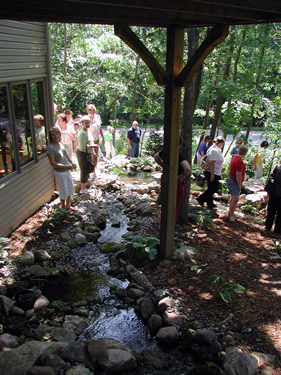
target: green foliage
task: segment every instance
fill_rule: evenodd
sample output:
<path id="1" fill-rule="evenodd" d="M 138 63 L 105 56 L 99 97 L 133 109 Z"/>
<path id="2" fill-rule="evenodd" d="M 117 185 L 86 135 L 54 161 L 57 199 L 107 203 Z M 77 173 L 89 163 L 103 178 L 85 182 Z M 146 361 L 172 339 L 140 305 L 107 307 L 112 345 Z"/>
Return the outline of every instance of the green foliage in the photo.
<path id="1" fill-rule="evenodd" d="M 204 264 L 197 265 L 195 264 L 189 266 L 191 271 L 195 272 L 196 274 L 200 274 L 204 268 L 208 268 L 208 264 L 206 263 Z"/>
<path id="2" fill-rule="evenodd" d="M 162 132 L 159 132 L 159 129 L 155 129 L 157 130 L 151 130 L 149 136 L 146 146 L 146 153 L 151 156 L 153 156 L 157 153 L 163 149 L 164 137 Z"/>
<path id="3" fill-rule="evenodd" d="M 243 293 L 245 292 L 245 288 L 239 284 L 231 284 L 227 283 L 225 278 L 221 277 L 222 276 L 213 275 L 210 279 L 211 285 L 211 289 L 213 290 L 215 299 L 216 298 L 221 297 L 224 302 L 228 303 L 232 302 L 230 292 L 233 291 L 237 293 Z"/>
<path id="4" fill-rule="evenodd" d="M 202 228 L 204 229 L 209 228 L 213 228 L 215 227 L 210 210 L 205 207 L 194 207 L 190 206 L 189 208 L 189 212 L 195 214 L 196 216 L 196 224 Z"/>
<path id="5" fill-rule="evenodd" d="M 251 213 L 259 211 L 258 210 L 257 208 L 250 204 L 246 204 L 240 207 L 240 208 L 243 212 L 247 213 Z"/>
<path id="6" fill-rule="evenodd" d="M 58 310 L 62 309 L 67 306 L 67 303 L 63 301 L 59 300 L 55 300 L 51 302 L 49 306 L 52 308 L 56 309 L 54 310 Z"/>
<path id="7" fill-rule="evenodd" d="M 59 205 L 55 205 L 51 206 L 47 204 L 45 206 L 47 209 L 47 221 L 46 219 L 45 225 L 52 227 L 54 227 L 60 224 L 64 221 L 68 220 L 69 221 L 73 221 L 73 220 L 81 217 L 81 215 L 76 211 L 71 211 L 64 209 L 59 208 Z M 51 207 L 53 209 L 50 211 Z"/>
<path id="8" fill-rule="evenodd" d="M 278 252 L 281 252 L 281 243 L 278 241 L 271 241 L 271 243 L 275 248 Z"/>
<path id="9" fill-rule="evenodd" d="M 125 289 L 119 288 L 115 286 L 112 286 L 110 289 L 111 294 L 115 294 L 117 297 L 121 299 L 126 296 L 127 292 L 127 290 Z"/>
<path id="10" fill-rule="evenodd" d="M 157 238 L 152 236 L 148 237 L 143 237 L 136 235 L 131 235 L 124 237 L 128 240 L 134 241 L 129 243 L 125 246 L 124 251 L 126 251 L 131 255 L 136 257 L 136 259 L 141 260 L 147 258 L 151 260 L 155 259 L 156 256 L 158 251 L 156 247 L 160 244 L 160 240 Z"/>
<path id="11" fill-rule="evenodd" d="M 60 274 L 60 269 L 58 268 L 53 267 L 50 269 L 51 275 L 55 276 L 59 276 Z"/>
<path id="12" fill-rule="evenodd" d="M 155 165 L 154 158 L 150 156 L 140 156 L 142 157 L 135 158 L 135 157 L 130 159 L 130 163 L 135 164 L 138 166 L 144 165 L 148 165 L 152 166 Z"/>
<path id="13" fill-rule="evenodd" d="M 12 245 L 8 243 L 8 239 L 3 237 L 0 237 L 0 264 L 3 264 L 5 259 L 8 259 L 8 251 L 5 250 L 8 249 L 12 248 Z"/>

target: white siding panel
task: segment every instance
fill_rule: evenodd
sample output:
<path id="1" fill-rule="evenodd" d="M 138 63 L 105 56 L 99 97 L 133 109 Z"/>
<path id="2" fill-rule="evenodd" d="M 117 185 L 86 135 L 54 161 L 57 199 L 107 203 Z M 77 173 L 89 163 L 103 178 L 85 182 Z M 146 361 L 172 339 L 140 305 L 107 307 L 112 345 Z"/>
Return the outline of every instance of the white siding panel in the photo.
<path id="1" fill-rule="evenodd" d="M 28 217 L 39 209 L 44 204 L 51 199 L 55 187 L 54 184 L 53 169 L 50 165 L 48 158 L 44 157 L 41 161 L 19 175 L 5 184 L 0 190 L 0 236 L 4 237 L 8 235 Z M 42 179 L 38 177 L 42 175 Z"/>
<path id="2" fill-rule="evenodd" d="M 44 23 L 23 22 L 4 20 L 0 20 L 0 55 L 4 57 L 4 59 L 0 59 L 0 82 L 14 82 L 22 78 L 29 79 L 41 77 L 45 77 L 47 74 L 47 64 L 42 61 L 47 61 L 46 54 L 45 34 Z M 30 60 L 26 61 L 26 57 L 30 57 Z"/>

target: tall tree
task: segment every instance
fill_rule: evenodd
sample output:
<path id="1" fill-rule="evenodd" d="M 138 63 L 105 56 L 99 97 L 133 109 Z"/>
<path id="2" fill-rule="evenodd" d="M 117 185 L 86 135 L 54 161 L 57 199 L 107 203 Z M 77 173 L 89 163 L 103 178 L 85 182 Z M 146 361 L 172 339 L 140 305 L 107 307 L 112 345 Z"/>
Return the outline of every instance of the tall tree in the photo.
<path id="1" fill-rule="evenodd" d="M 202 79 L 202 74 L 203 70 L 201 65 L 197 71 L 190 84 L 185 89 L 183 109 L 182 126 L 181 134 L 183 142 L 182 150 L 186 157 L 189 163 L 192 164 L 192 125 L 194 112 L 196 107 L 200 91 Z M 189 200 L 190 186 L 191 176 L 189 175 L 186 179 L 185 190 L 183 199 L 180 207 L 178 213 L 178 222 L 182 224 L 188 224 L 188 210 Z M 187 30 L 188 38 L 188 58 L 190 59 L 194 54 L 198 48 L 199 34 L 198 30 L 196 28 L 192 28 Z"/>

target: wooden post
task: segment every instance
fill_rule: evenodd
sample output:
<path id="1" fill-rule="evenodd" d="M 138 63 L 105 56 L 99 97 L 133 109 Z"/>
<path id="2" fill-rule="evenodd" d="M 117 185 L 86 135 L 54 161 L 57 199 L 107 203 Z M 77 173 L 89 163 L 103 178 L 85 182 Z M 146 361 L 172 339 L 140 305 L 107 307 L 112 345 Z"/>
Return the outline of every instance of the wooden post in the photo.
<path id="1" fill-rule="evenodd" d="M 169 83 L 166 87 L 165 92 L 165 106 L 164 129 L 164 152 L 165 156 L 162 184 L 161 230 L 160 233 L 160 257 L 164 258 L 168 258 L 172 255 L 174 248 L 174 238 L 176 209 L 177 181 L 178 169 L 179 147 L 179 136 L 181 108 L 181 88 L 174 84 L 176 78 L 182 70 L 183 60 L 184 28 L 170 27 L 167 30 L 167 43 L 166 70 L 169 76 Z"/>

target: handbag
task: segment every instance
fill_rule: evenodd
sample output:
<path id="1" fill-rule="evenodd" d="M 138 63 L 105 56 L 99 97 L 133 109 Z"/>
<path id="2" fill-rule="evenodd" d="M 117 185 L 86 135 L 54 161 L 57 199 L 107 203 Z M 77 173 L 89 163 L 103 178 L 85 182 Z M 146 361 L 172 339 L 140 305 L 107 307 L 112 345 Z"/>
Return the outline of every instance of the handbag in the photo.
<path id="1" fill-rule="evenodd" d="M 199 164 L 202 170 L 207 171 L 211 170 L 210 169 L 210 162 L 208 158 L 208 156 L 209 155 L 205 154 L 200 161 L 200 164 Z"/>
<path id="2" fill-rule="evenodd" d="M 88 173 L 90 173 L 94 172 L 95 169 L 95 165 L 91 159 L 91 157 L 90 153 L 87 152 L 86 169 Z M 86 149 L 87 151 L 87 147 L 86 145 Z"/>

